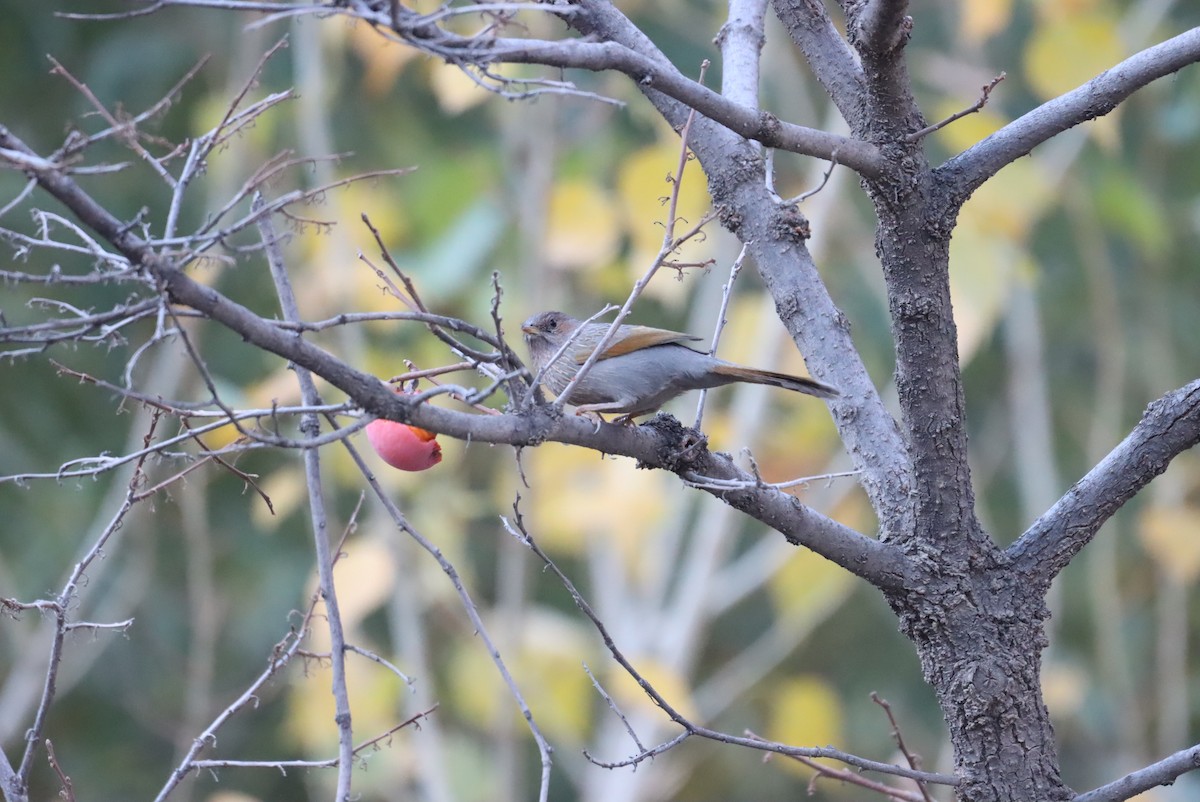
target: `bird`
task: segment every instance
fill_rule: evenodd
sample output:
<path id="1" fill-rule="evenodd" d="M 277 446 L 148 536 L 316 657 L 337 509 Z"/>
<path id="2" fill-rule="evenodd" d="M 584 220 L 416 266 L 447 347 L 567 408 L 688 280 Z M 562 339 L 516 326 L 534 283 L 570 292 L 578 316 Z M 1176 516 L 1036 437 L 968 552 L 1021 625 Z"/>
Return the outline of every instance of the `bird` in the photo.
<path id="1" fill-rule="evenodd" d="M 711 388 L 737 382 L 770 385 L 826 399 L 839 396 L 838 389 L 813 379 L 737 365 L 691 348 L 684 343 L 702 339 L 683 333 L 640 325 L 620 325 L 602 353 L 565 401 L 577 407 L 577 414 L 619 414 L 624 421 L 658 410 L 664 403 L 689 390 Z M 607 323 L 584 322 L 559 311 L 545 311 L 530 317 L 522 326 L 525 342 L 544 387 L 558 397 L 580 370 L 611 326 Z M 569 339 L 571 343 L 557 360 L 553 357 Z"/>

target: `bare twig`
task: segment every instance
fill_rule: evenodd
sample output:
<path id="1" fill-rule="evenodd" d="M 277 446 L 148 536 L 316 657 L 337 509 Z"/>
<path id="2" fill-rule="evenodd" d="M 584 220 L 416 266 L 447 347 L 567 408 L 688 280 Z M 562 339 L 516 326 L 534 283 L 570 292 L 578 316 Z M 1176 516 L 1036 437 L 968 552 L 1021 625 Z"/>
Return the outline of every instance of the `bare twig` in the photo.
<path id="1" fill-rule="evenodd" d="M 502 343 L 480 328 L 458 321 L 451 323 L 454 319 L 437 317 L 430 314 L 411 279 L 396 263 L 378 230 L 364 212 L 361 218 L 375 240 L 384 261 L 403 283 L 406 290 L 401 291 L 382 270 L 360 256 L 386 284 L 393 297 L 412 308 L 417 316 L 407 319 L 422 319 L 432 333 L 451 348 L 454 353 L 480 364 L 492 363 L 500 359 L 501 355 L 492 355 L 470 348 L 444 331 L 445 328 L 462 331 L 500 350 L 503 348 Z"/>
<path id="2" fill-rule="evenodd" d="M 731 266 L 728 280 L 722 287 L 722 295 L 710 348 L 709 354 L 716 355 L 722 332 L 727 322 L 726 315 L 733 290 L 734 284 L 742 268 L 750 243 L 745 243 Z M 693 428 L 700 431 L 708 389 L 701 389 L 697 405 L 696 415 Z"/>
<path id="3" fill-rule="evenodd" d="M 532 713 L 487 629 L 475 603 L 466 588 L 456 568 L 438 547 L 412 526 L 388 493 L 379 484 L 356 448 L 347 440 L 343 440 L 343 445 L 369 485 L 399 530 L 403 532 L 434 558 L 450 580 L 475 631 L 483 643 L 489 656 L 521 712 L 539 751 L 541 759 L 541 775 L 539 787 L 538 802 L 548 802 L 553 749 L 542 733 Z"/>
<path id="4" fill-rule="evenodd" d="M 688 136 L 697 112 L 692 109 L 680 131 L 680 149 L 675 174 L 667 177 L 672 189 L 668 199 L 662 247 L 650 266 L 634 285 L 629 295 L 605 333 L 568 383 L 555 399 L 555 405 L 561 406 L 571 395 L 602 355 L 631 311 L 634 304 L 659 269 L 664 265 L 671 254 L 676 252 L 683 243 L 697 235 L 708 222 L 715 218 L 715 213 L 709 213 L 683 235 L 677 238 L 675 234 L 677 219 L 678 200 L 684 172 L 689 156 Z M 554 363 L 570 344 L 569 340 L 549 362 Z M 709 64 L 708 60 L 703 60 L 700 75 L 701 82 Z"/>
<path id="5" fill-rule="evenodd" d="M 0 217 L 2 217 L 14 208 L 18 206 L 31 194 L 37 183 L 35 179 L 29 179 L 20 192 L 15 195 L 12 200 L 0 208 Z"/>
<path id="6" fill-rule="evenodd" d="M 128 483 L 124 499 L 114 515 L 88 551 L 75 565 L 62 589 L 53 600 L 43 600 L 30 605 L 52 612 L 55 624 L 41 696 L 34 715 L 34 720 L 26 734 L 26 746 L 21 760 L 11 780 L 18 788 L 27 788 L 37 747 L 42 743 L 47 716 L 56 695 L 58 678 L 66 636 L 70 623 L 68 617 L 72 602 L 89 566 L 99 557 L 108 542 L 120 528 L 126 516 L 136 503 L 135 496 L 144 479 L 145 455 L 138 460 Z M 143 441 L 148 443 L 153 437 L 160 415 L 153 414 Z M 13 608 L 14 604 L 10 599 L 6 606 Z"/>
<path id="7" fill-rule="evenodd" d="M 75 802 L 75 795 L 72 781 L 62 768 L 59 762 L 51 740 L 47 738 L 44 744 L 46 749 L 48 762 L 54 772 L 59 779 L 61 789 L 58 796 L 66 802 Z"/>
<path id="8" fill-rule="evenodd" d="M 257 676 L 238 697 L 212 719 L 208 727 L 194 739 L 191 746 L 155 798 L 154 802 L 163 802 L 189 773 L 200 768 L 197 757 L 207 746 L 215 745 L 217 732 L 235 715 L 247 706 L 258 704 L 260 690 L 301 651 L 301 645 L 308 634 L 321 596 L 321 590 L 319 586 L 311 596 L 299 626 L 291 630 L 272 649 L 266 669 Z M 347 526 L 331 556 L 335 563 L 341 555 L 343 546 L 353 527 Z"/>
<path id="9" fill-rule="evenodd" d="M 827 167 L 823 172 L 822 177 L 817 186 L 798 195 L 782 201 L 783 205 L 796 205 L 819 193 L 827 184 L 833 172 L 838 165 L 838 152 L 835 150 L 830 159 Z"/>
<path id="10" fill-rule="evenodd" d="M 407 675 L 392 663 L 371 650 L 351 644 L 347 644 L 346 650 L 360 655 L 386 668 L 398 677 L 407 685 L 411 688 L 415 681 Z"/>
<path id="11" fill-rule="evenodd" d="M 890 703 L 873 691 L 870 694 L 871 700 L 881 707 L 885 712 L 891 727 L 891 733 L 898 747 L 911 768 L 920 769 L 920 758 L 909 750 L 904 740 L 898 724 L 894 716 Z M 933 802 L 932 798 L 926 785 L 918 780 L 917 785 L 924 802 Z"/>
<path id="12" fill-rule="evenodd" d="M 224 411 L 167 409 L 160 406 L 165 412 L 192 417 L 214 417 L 218 419 L 201 426 L 190 427 L 184 433 L 164 439 L 130 453 L 117 456 L 101 455 L 70 460 L 55 471 L 0 475 L 0 484 L 9 483 L 19 484 L 34 480 L 56 480 L 97 476 L 143 458 L 149 454 L 189 459 L 198 456 L 191 453 L 170 453 L 171 448 L 190 441 L 203 442 L 196 436 L 225 427 L 232 421 Z M 199 457 L 208 458 L 271 446 L 289 448 L 309 448 L 336 442 L 365 426 L 369 419 L 363 418 L 351 426 L 323 435 L 315 441 L 269 436 L 260 432 L 253 433 L 251 442 L 238 442 L 219 449 L 200 452 Z M 351 408 L 352 404 L 336 404 L 233 411 L 233 419 L 237 421 L 257 420 L 285 415 L 300 415 L 308 412 L 340 414 Z M 137 394 L 131 393 L 127 396 L 148 403 L 146 399 Z M 238 472 L 239 477 L 246 479 L 249 475 Z"/>
<path id="13" fill-rule="evenodd" d="M 1164 395 L 1147 406 L 1140 421 L 1123 441 L 1108 454 L 1026 530 L 1005 552 L 1012 565 L 1032 582 L 1047 583 L 1093 538 L 1105 521 L 1154 478 L 1166 470 L 1173 458 L 1200 442 L 1200 380 L 1195 380 Z"/>
<path id="14" fill-rule="evenodd" d="M 184 87 L 194 79 L 208 62 L 212 56 L 205 55 L 200 57 L 194 65 L 155 103 L 142 112 L 123 122 L 119 121 L 117 126 L 111 127 L 86 137 L 69 139 L 62 149 L 54 155 L 57 161 L 82 151 L 93 144 L 113 136 L 128 129 L 134 129 L 165 111 L 181 93 Z"/>
<path id="15" fill-rule="evenodd" d="M 43 351 L 51 345 L 67 342 L 76 343 L 101 343 L 120 342 L 121 332 L 136 322 L 155 315 L 160 305 L 160 299 L 155 297 L 128 304 L 123 304 L 99 313 L 89 313 L 68 306 L 62 302 L 45 300 L 45 304 L 74 313 L 69 317 L 57 318 L 23 326 L 7 327 L 0 329 L 0 344 L 22 344 L 30 347 L 8 350 L 0 353 L 0 357 L 12 359 L 32 353 Z M 40 299 L 36 299 L 29 304 L 34 305 Z"/>
<path id="16" fill-rule="evenodd" d="M 309 447 L 303 454 L 321 595 L 324 602 L 331 644 L 332 690 L 339 744 L 338 778 L 334 799 L 338 802 L 350 802 L 354 752 L 352 722 L 345 668 L 346 643 L 333 576 L 333 561 L 326 531 L 328 522 L 322 485 L 319 450 Z M 279 245 L 279 241 L 269 216 L 262 216 L 258 222 L 270 271 L 278 296 L 283 317 L 291 321 L 300 320 L 300 313 Z M 310 371 L 299 366 L 294 366 L 304 404 L 318 405 L 321 401 Z M 315 414 L 307 413 L 301 416 L 300 429 L 311 439 L 320 434 L 320 418 Z M 252 209 L 257 213 L 264 205 L 261 196 L 256 196 Z"/>
<path id="17" fill-rule="evenodd" d="M 1067 129 L 1108 113 L 1136 91 L 1158 79 L 1176 72 L 1200 60 L 1200 28 L 1192 28 L 1178 35 L 1140 51 L 1106 70 L 1081 86 L 1035 108 L 946 162 L 935 172 L 946 180 L 945 186 L 964 201 L 978 187 L 1006 165 L 1029 153 L 1036 147 Z"/>
<path id="18" fill-rule="evenodd" d="M 816 771 L 808 787 L 809 796 L 814 795 L 816 779 L 826 777 L 884 795 L 888 798 L 902 802 L 928 802 L 928 798 L 916 793 L 896 788 L 862 776 L 858 772 L 830 767 L 802 755 L 784 755 Z M 766 741 L 748 729 L 745 734 L 752 739 Z"/>
<path id="19" fill-rule="evenodd" d="M 173 189 L 176 185 L 176 179 L 163 164 L 179 154 L 179 147 L 158 158 L 149 153 L 141 143 L 139 133 L 134 125 L 119 122 L 98 98 L 92 92 L 88 86 L 74 77 L 64 66 L 51 56 L 47 57 L 54 66 L 50 73 L 61 75 L 79 91 L 106 121 L 121 140 L 148 165 L 152 168 L 165 183 Z"/>
<path id="20" fill-rule="evenodd" d="M 975 104 L 954 114 L 938 122 L 906 136 L 906 142 L 915 142 L 936 131 L 968 115 L 979 112 L 987 103 L 991 93 L 999 83 L 1006 78 L 1006 72 L 1001 72 L 988 83 L 981 88 L 981 96 Z"/>
<path id="21" fill-rule="evenodd" d="M 860 471 L 853 471 L 833 472 L 794 479 L 781 482 L 769 483 L 764 481 L 755 474 L 755 480 L 726 480 L 709 478 L 690 473 L 683 474 L 681 478 L 690 486 L 700 489 L 719 491 L 759 488 L 785 489 L 798 486 L 803 486 L 817 482 L 828 482 L 834 479 L 853 477 L 859 475 Z"/>
<path id="22" fill-rule="evenodd" d="M 263 760 L 259 761 L 218 759 L 197 760 L 192 762 L 192 767 L 197 770 L 205 769 L 212 770 L 223 768 L 265 768 L 278 770 L 286 775 L 286 770 L 290 768 L 335 768 L 340 766 L 342 759 L 337 757 L 324 760 Z M 399 731 L 415 724 L 428 717 L 439 708 L 436 704 L 426 710 L 418 713 L 354 747 L 352 751 L 353 756 L 360 759 L 365 751 L 377 746 Z"/>
<path id="23" fill-rule="evenodd" d="M 513 520 L 501 516 L 501 523 L 511 535 L 532 551 L 567 590 L 576 606 L 593 624 L 613 658 L 635 681 L 652 702 L 685 731 L 671 740 L 624 760 L 610 763 L 601 762 L 588 755 L 588 759 L 600 766 L 611 768 L 638 765 L 643 761 L 666 751 L 691 736 L 792 756 L 833 759 L 861 769 L 951 786 L 959 785 L 960 779 L 954 775 L 931 773 L 866 759 L 831 747 L 800 747 L 754 738 L 735 736 L 695 724 L 679 712 L 633 665 L 616 644 L 606 626 L 570 579 L 534 540 L 525 527 L 519 507 L 519 494 L 513 504 L 514 514 Z"/>
<path id="24" fill-rule="evenodd" d="M 602 686 L 585 662 L 582 667 L 595 688 L 609 707 L 618 718 L 641 753 L 645 753 L 647 750 L 624 714 L 611 696 Z"/>

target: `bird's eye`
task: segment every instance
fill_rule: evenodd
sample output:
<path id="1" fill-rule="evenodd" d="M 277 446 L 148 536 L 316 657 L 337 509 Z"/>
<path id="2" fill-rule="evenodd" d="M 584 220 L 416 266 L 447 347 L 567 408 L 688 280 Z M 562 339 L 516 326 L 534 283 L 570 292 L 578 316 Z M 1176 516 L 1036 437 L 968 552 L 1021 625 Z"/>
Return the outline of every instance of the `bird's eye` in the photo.
<path id="1" fill-rule="evenodd" d="M 552 331 L 557 328 L 557 319 L 551 318 L 546 322 L 545 326 L 547 330 Z"/>

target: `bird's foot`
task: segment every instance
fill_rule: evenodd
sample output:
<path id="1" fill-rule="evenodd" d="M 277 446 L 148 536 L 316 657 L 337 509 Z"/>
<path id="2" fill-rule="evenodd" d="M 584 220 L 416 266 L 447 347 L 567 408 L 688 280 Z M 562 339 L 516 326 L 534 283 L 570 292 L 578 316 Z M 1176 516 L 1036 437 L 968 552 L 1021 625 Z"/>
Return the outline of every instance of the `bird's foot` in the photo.
<path id="1" fill-rule="evenodd" d="M 578 409 L 575 414 L 579 417 L 589 420 L 594 424 L 594 433 L 599 433 L 602 424 L 606 422 L 601 413 L 592 410 Z"/>

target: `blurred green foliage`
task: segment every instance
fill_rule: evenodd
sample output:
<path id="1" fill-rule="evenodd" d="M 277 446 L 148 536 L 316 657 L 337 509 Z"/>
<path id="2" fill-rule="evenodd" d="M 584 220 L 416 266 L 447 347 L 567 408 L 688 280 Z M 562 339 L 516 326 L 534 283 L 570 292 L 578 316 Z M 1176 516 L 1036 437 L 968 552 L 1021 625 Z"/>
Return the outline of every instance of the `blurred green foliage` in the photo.
<path id="1" fill-rule="evenodd" d="M 270 187 L 278 193 L 366 170 L 416 166 L 416 172 L 328 192 L 306 222 L 292 225 L 288 254 L 305 316 L 315 320 L 352 310 L 400 311 L 362 259 L 381 263 L 360 216 L 367 213 L 433 310 L 487 324 L 496 271 L 508 335 L 528 313 L 553 306 L 584 313 L 624 296 L 660 231 L 652 217 L 678 142 L 621 76 L 569 74 L 581 88 L 627 102 L 622 108 L 568 95 L 509 102 L 472 87 L 455 69 L 389 45 L 366 27 L 312 19 L 247 28 L 254 15 L 179 8 L 113 23 L 57 18 L 55 8 L 95 12 L 95 5 L 0 1 L 0 121 L 44 154 L 74 128 L 90 133 L 103 126 L 84 97 L 50 69 L 49 53 L 111 109 L 136 113 L 154 103 L 206 53 L 213 56 L 149 130 L 175 143 L 212 127 L 270 45 L 287 36 L 249 96 L 296 88 L 297 95 L 217 153 L 184 207 L 184 227 L 198 225 L 262 162 L 284 148 L 303 158 L 342 157 L 293 170 Z M 611 624 L 620 645 L 679 704 L 725 730 L 810 739 L 883 760 L 894 752 L 885 719 L 867 694 L 886 696 L 929 769 L 949 765 L 939 713 L 913 654 L 879 595 L 674 480 L 554 445 L 523 454 L 524 488 L 510 449 L 443 441 L 446 460 L 430 472 L 404 476 L 372 463 L 409 518 L 455 562 L 542 726 L 557 746 L 552 799 L 778 799 L 803 795 L 808 772 L 737 749 L 692 741 L 637 771 L 598 769 L 578 753 L 617 761 L 635 750 L 579 667 L 585 661 L 651 744 L 674 733 L 621 676 L 563 589 L 498 524 L 519 489 L 533 531 Z M 980 512 L 998 541 L 1007 543 L 1127 432 L 1147 402 L 1197 375 L 1200 309 L 1200 73 L 1190 68 L 1135 95 L 1117 114 L 1065 135 L 1002 173 L 964 209 L 953 263 Z M 47 732 L 81 799 L 151 799 L 196 736 L 261 670 L 313 590 L 312 547 L 298 454 L 254 451 L 236 461 L 273 501 L 274 515 L 243 479 L 210 463 L 138 507 L 90 574 L 76 612 L 88 621 L 135 620 L 125 635 L 77 633 L 70 638 Z M 1197 740 L 1195 563 L 1180 558 L 1200 536 L 1200 464 L 1190 454 L 1118 516 L 1061 579 L 1044 673 L 1068 782 L 1083 790 Z M 438 702 L 432 722 L 396 734 L 355 779 L 363 799 L 529 799 L 537 781 L 537 752 L 441 569 L 367 502 L 339 564 L 352 636 L 413 676 L 413 689 L 366 660 L 352 663 L 356 730 L 363 740 Z M 1156 20 L 1135 3 L 916 3 L 911 62 L 918 95 L 931 120 L 971 104 L 992 75 L 1008 71 L 985 111 L 929 138 L 929 157 L 937 163 L 1065 88 L 1055 65 L 1096 52 L 1121 56 L 1200 22 L 1188 3 L 1160 3 Z M 0 475 L 55 472 L 70 459 L 137 450 L 148 422 L 136 404 L 58 373 L 48 359 L 115 383 L 148 327 L 138 325 L 121 348 L 62 347 L 0 364 Z M 116 510 L 130 471 L 125 467 L 91 479 L 0 482 L 0 596 L 29 600 L 52 593 Z M 820 264 L 879 386 L 888 386 L 892 355 L 867 203 L 842 169 L 810 208 Z M 846 466 L 823 406 L 745 392 L 717 394 L 706 424 L 717 449 L 752 448 L 771 480 L 813 474 Z M 231 759 L 327 758 L 335 754 L 327 664 L 315 656 L 292 665 L 222 731 L 210 754 Z M 213 325 L 187 325 L 227 403 L 264 407 L 298 398 L 287 368 Z M 0 744 L 17 755 L 44 672 L 45 623 L 29 611 L 0 624 Z M 697 250 L 717 266 L 680 279 L 661 274 L 637 309 L 640 320 L 707 334 L 736 244 L 715 228 Z M 383 377 L 451 360 L 419 325 L 387 323 L 321 333 L 313 340 Z M 722 3 L 621 3 L 682 69 L 713 58 Z M 228 769 L 190 779 L 172 799 L 328 799 L 332 772 Z M 774 22 L 764 57 L 764 99 L 783 118 L 820 127 L 830 119 L 825 100 Z M 750 269 L 740 281 L 726 346 L 729 357 L 799 369 Z M 116 215 L 162 226 L 170 193 L 147 168 L 81 180 Z M 270 279 L 256 258 L 194 265 L 194 273 L 263 315 L 276 314 Z M 138 389 L 203 402 L 209 394 L 181 350 L 160 345 L 138 363 Z M 327 448 L 326 478 L 335 526 L 346 526 L 365 485 L 339 447 Z M 843 483 L 799 490 L 804 500 L 868 532 L 874 524 L 860 492 Z M 1013 432 L 1030 423 L 1013 390 L 1044 381 L 1049 440 L 1031 454 Z M 39 320 L 44 286 L 7 284 L 0 307 L 11 324 Z M 784 197 L 812 186 L 824 165 L 780 154 L 777 181 Z M 5 269 L 87 271 L 89 259 L 32 251 Z M 132 290 L 117 285 L 56 294 L 83 308 L 104 308 Z M 1040 333 L 1018 348 L 1019 297 L 1033 298 Z M 59 210 L 37 194 L 1 222 L 32 234 L 29 206 Z M 21 175 L 0 171 L 0 205 L 21 191 Z M 1192 799 L 1197 786 L 1187 777 L 1153 800 Z M 49 799 L 59 786 L 42 760 L 33 787 Z M 186 462 L 151 460 L 151 481 L 165 480 Z M 106 144 L 88 159 L 137 162 L 131 153 Z M 859 799 L 862 793 L 819 783 L 819 799 Z M 560 36 L 561 22 L 531 18 L 532 35 Z M 701 176 L 684 182 L 697 214 L 704 208 Z"/>

